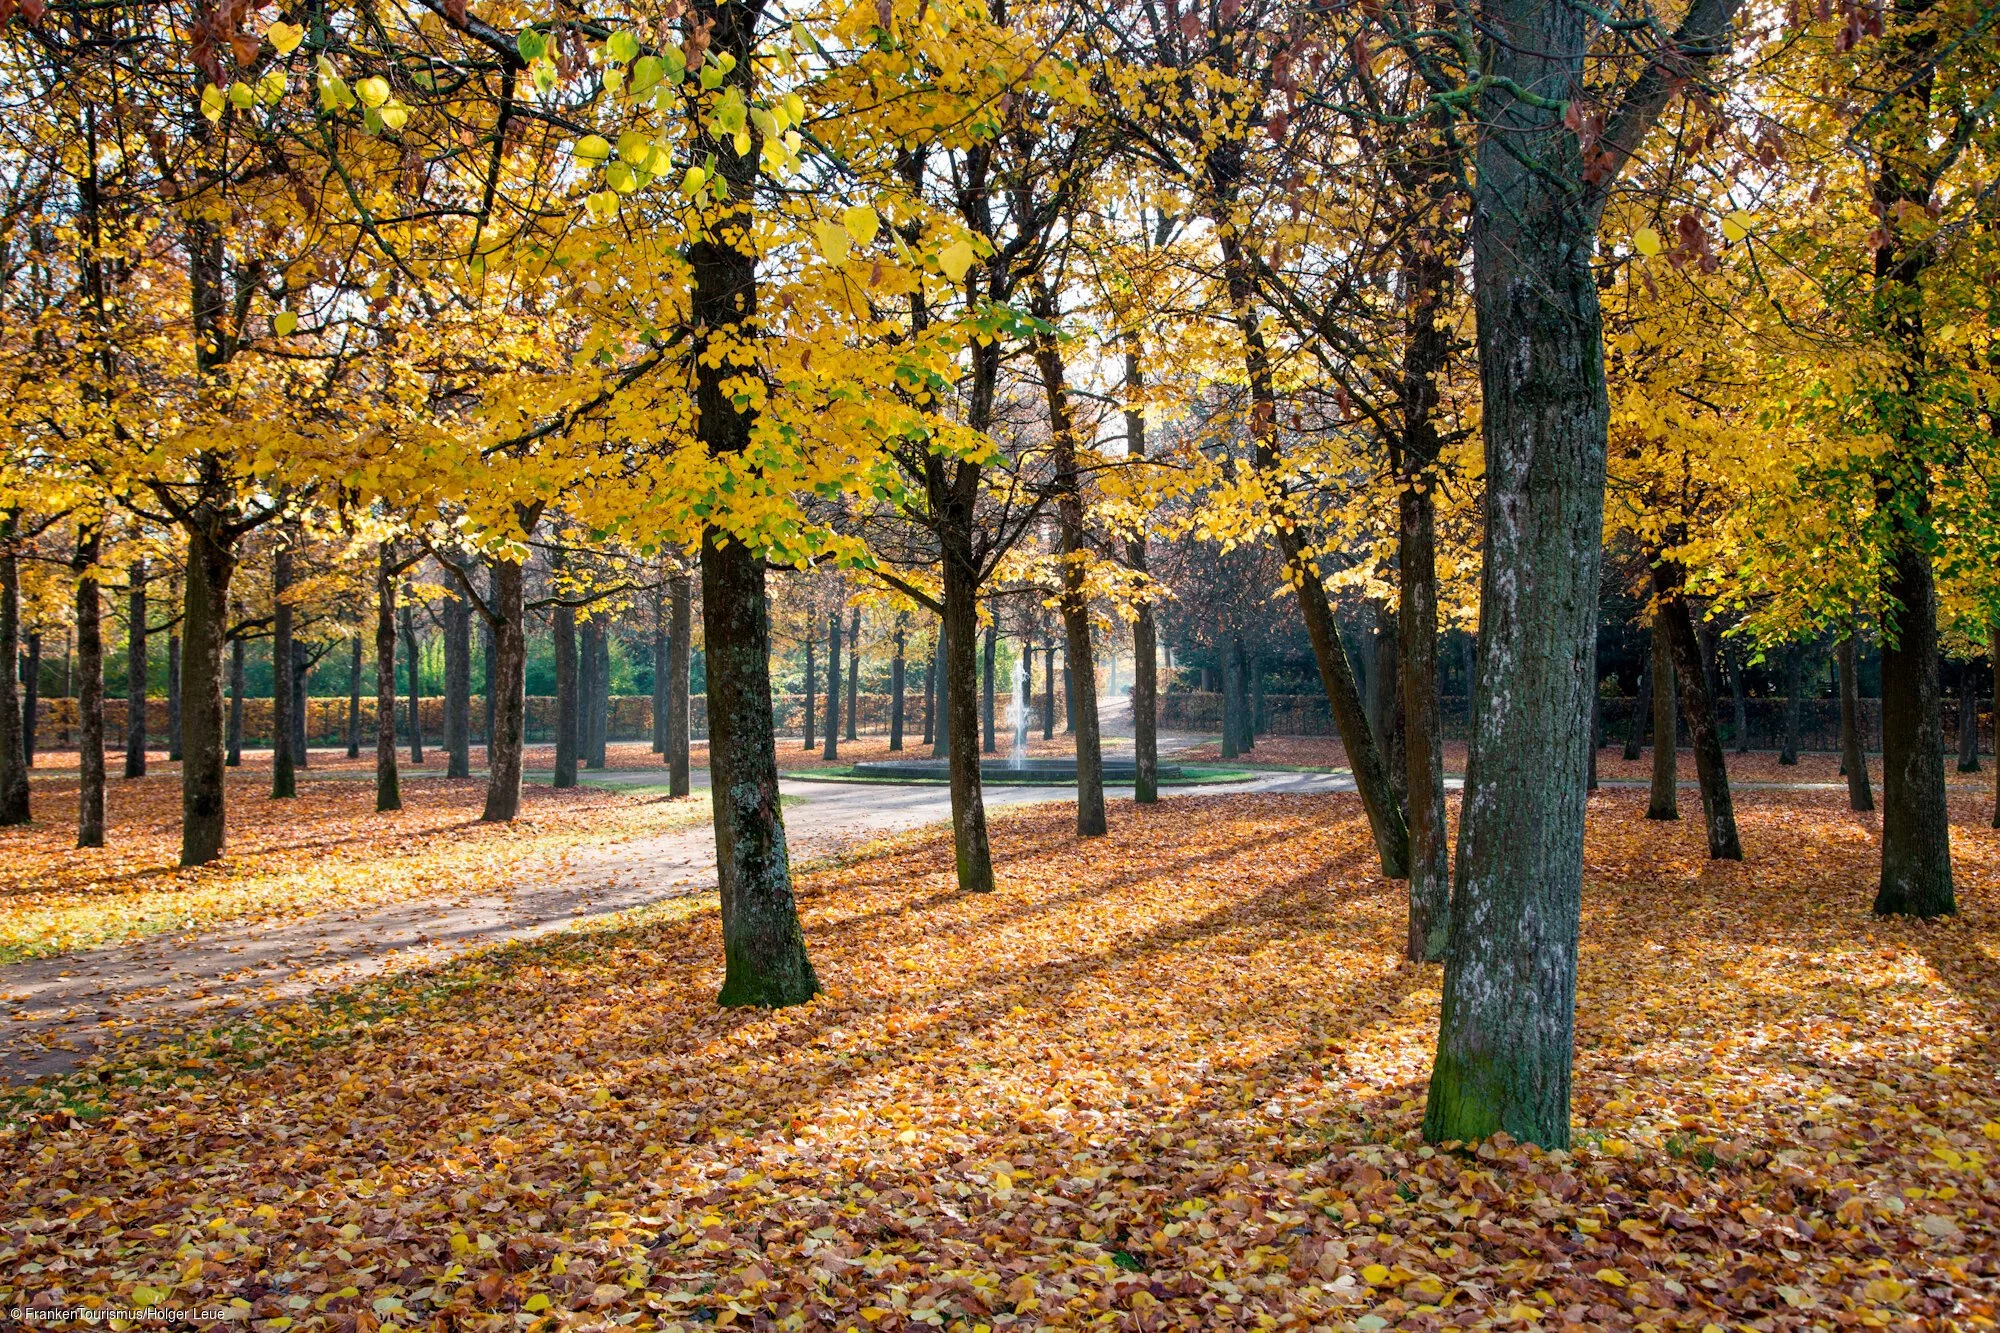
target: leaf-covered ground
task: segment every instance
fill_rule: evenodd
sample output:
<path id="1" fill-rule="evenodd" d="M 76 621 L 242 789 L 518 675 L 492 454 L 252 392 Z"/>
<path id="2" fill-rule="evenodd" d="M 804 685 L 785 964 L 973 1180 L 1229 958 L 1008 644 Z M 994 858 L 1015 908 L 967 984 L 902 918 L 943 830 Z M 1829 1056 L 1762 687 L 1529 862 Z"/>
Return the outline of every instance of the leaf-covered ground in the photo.
<path id="1" fill-rule="evenodd" d="M 280 803 L 268 799 L 268 770 L 232 772 L 228 781 L 229 845 L 223 860 L 191 871 L 179 867 L 180 793 L 178 776 L 164 772 L 107 785 L 107 847 L 80 851 L 74 845 L 77 784 L 73 775 L 38 776 L 32 784 L 35 824 L 0 831 L 0 963 L 192 928 L 380 904 L 421 896 L 444 898 L 505 883 L 527 868 L 581 847 L 700 821 L 707 806 L 665 805 L 639 795 L 587 789 L 526 788 L 522 817 L 510 825 L 479 823 L 485 786 L 477 781 L 418 780 L 404 784 L 402 812 L 377 815 L 372 783 L 345 779 L 302 779 L 297 797 Z"/>
<path id="2" fill-rule="evenodd" d="M 1580 992 L 1574 1152 L 1544 1153 L 1497 1141 L 1469 1153 L 1423 1148 L 1416 1137 L 1440 974 L 1399 963 L 1402 893 L 1375 875 L 1352 798 L 1178 796 L 1149 811 L 1117 805 L 1110 839 L 1079 846 L 1059 805 L 999 822 L 1000 893 L 954 894 L 947 843 L 931 833 L 802 877 L 806 932 L 828 996 L 778 1014 L 716 1011 L 720 948 L 714 909 L 694 903 L 375 986 L 130 1066 L 19 1093 L 0 1150 L 0 1302 L 234 1309 L 260 1329 L 660 1327 L 1703 1328 L 1991 1327 L 2000 1272 L 2000 1108 L 1993 1067 L 2000 851 L 1976 801 L 1954 806 L 1963 916 L 1929 926 L 1871 919 L 1872 830 L 1825 793 L 1745 792 L 1746 867 L 1706 864 L 1697 824 L 1646 824 L 1638 791 L 1593 797 Z"/>

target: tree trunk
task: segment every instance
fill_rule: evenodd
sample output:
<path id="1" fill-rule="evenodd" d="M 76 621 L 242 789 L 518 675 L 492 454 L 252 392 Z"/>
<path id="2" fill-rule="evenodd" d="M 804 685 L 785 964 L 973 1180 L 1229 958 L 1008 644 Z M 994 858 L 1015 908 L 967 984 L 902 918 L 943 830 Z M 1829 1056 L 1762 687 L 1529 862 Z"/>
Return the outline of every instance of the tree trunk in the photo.
<path id="1" fill-rule="evenodd" d="M 102 626 L 99 582 L 94 569 L 100 553 L 100 537 L 96 526 L 80 527 L 72 567 L 77 579 L 75 606 L 79 676 L 78 701 L 80 780 L 77 845 L 80 849 L 103 847 L 105 843 L 105 753 Z"/>
<path id="2" fill-rule="evenodd" d="M 818 682 L 816 657 L 817 639 L 816 615 L 809 600 L 804 647 L 804 665 L 802 675 L 802 718 L 803 750 L 809 753 L 816 748 L 816 715 Z"/>
<path id="3" fill-rule="evenodd" d="M 837 603 L 828 616 L 827 706 L 824 746 L 821 758 L 828 761 L 837 760 L 841 717 L 842 609 Z"/>
<path id="4" fill-rule="evenodd" d="M 652 708 L 651 751 L 663 755 L 667 754 L 666 733 L 668 655 L 668 633 L 667 612 L 664 596 L 656 591 L 654 602 L 654 630 L 652 648 Z"/>
<path id="5" fill-rule="evenodd" d="M 1085 587 L 1088 561 L 1084 528 L 1085 511 L 1077 438 L 1066 382 L 1066 368 L 1053 331 L 1036 335 L 1034 353 L 1049 411 L 1057 503 L 1058 547 L 1062 562 L 1062 590 L 1059 603 L 1065 638 L 1067 712 L 1075 740 L 1077 784 L 1077 834 L 1084 837 L 1106 835 L 1108 826 L 1103 786 L 1102 748 L 1097 705 L 1093 636 Z M 1053 290 L 1043 280 L 1037 284 L 1033 306 L 1038 317 L 1052 322 L 1058 314 Z"/>
<path id="6" fill-rule="evenodd" d="M 995 886 L 980 770 L 979 699 L 977 661 L 977 591 L 968 528 L 953 525 L 944 556 L 944 617 L 941 635 L 943 725 L 938 730 L 948 761 L 952 798 L 956 883 L 963 892 L 990 892 Z"/>
<path id="7" fill-rule="evenodd" d="M 41 633 L 37 630 L 30 630 L 26 636 L 27 649 L 22 669 L 23 700 L 22 705 L 22 747 L 23 765 L 31 771 L 35 765 L 39 716 L 41 660 Z"/>
<path id="8" fill-rule="evenodd" d="M 937 715 L 932 738 L 933 758 L 949 759 L 952 746 L 949 693 L 950 683 L 947 638 L 951 617 L 947 613 L 941 620 L 936 641 L 932 675 Z"/>
<path id="9" fill-rule="evenodd" d="M 579 722 L 579 757 L 582 768 L 593 769 L 601 767 L 597 755 L 599 650 L 603 627 L 597 618 L 593 617 L 581 623 L 578 668 Z"/>
<path id="10" fill-rule="evenodd" d="M 581 733 L 580 725 L 579 670 L 575 608 L 559 603 L 553 611 L 554 664 L 557 696 L 554 771 L 551 785 L 558 789 L 574 788 L 577 784 Z"/>
<path id="11" fill-rule="evenodd" d="M 1158 800 L 1157 758 L 1158 654 L 1157 626 L 1151 601 L 1140 601 L 1133 622 L 1134 675 L 1131 699 L 1134 735 L 1135 776 L 1134 799 L 1136 804 L 1153 804 Z M 1124 413 L 1128 459 L 1144 460 L 1147 449 L 1143 403 L 1144 379 L 1137 334 L 1127 334 L 1125 361 L 1127 401 Z M 1146 538 L 1143 529 L 1126 543 L 1127 564 L 1143 577 L 1148 572 Z"/>
<path id="12" fill-rule="evenodd" d="M 1866 760 L 1866 750 L 1860 734 L 1858 682 L 1856 676 L 1856 648 L 1854 636 L 1852 631 L 1840 639 L 1837 650 L 1840 688 L 1840 717 L 1843 766 L 1851 809 L 1858 812 L 1871 811 L 1875 808 Z"/>
<path id="13" fill-rule="evenodd" d="M 1591 703 L 1592 710 L 1591 719 L 1592 743 L 1587 765 L 1586 791 L 1593 792 L 1600 790 L 1598 755 L 1603 745 L 1603 731 L 1601 698 L 1594 692 Z"/>
<path id="14" fill-rule="evenodd" d="M 293 583 L 293 557 L 288 536 L 281 535 L 274 551 L 272 568 L 274 607 L 272 650 L 272 718 L 273 746 L 271 795 L 274 800 L 296 797 L 292 711 L 295 692 L 293 678 L 293 625 L 295 609 L 286 596 Z"/>
<path id="15" fill-rule="evenodd" d="M 1963 773 L 1980 772 L 1979 746 L 1978 697 L 1976 677 L 1976 660 L 1969 659 L 1962 665 L 1960 699 L 1958 713 L 1958 742 L 1957 771 Z"/>
<path id="16" fill-rule="evenodd" d="M 30 793 L 24 745 L 21 700 L 17 682 L 20 665 L 20 593 L 18 557 L 15 545 L 17 515 L 11 511 L 0 516 L 0 826 L 19 826 L 31 821 Z"/>
<path id="17" fill-rule="evenodd" d="M 1639 679 L 1634 697 L 1633 709 L 1622 757 L 1627 762 L 1639 760 L 1644 745 L 1646 730 L 1651 714 L 1652 684 L 1652 663 L 1656 655 L 1651 648 L 1651 629 L 1648 633 L 1648 654 L 1642 661 Z"/>
<path id="18" fill-rule="evenodd" d="M 608 747 L 611 716 L 611 648 L 614 626 L 606 619 L 599 626 L 594 641 L 594 662 L 591 678 L 592 691 L 590 713 L 590 759 L 592 768 L 601 769 L 608 767 Z"/>
<path id="19" fill-rule="evenodd" d="M 444 607 L 443 641 L 444 653 L 444 744 L 447 754 L 447 778 L 468 778 L 470 773 L 471 605 L 463 589 L 451 586 Z"/>
<path id="20" fill-rule="evenodd" d="M 1043 737 L 1044 741 L 1053 739 L 1055 711 L 1055 663 L 1057 648 L 1052 644 L 1044 648 L 1045 656 L 1043 716 Z"/>
<path id="21" fill-rule="evenodd" d="M 168 638 L 167 659 L 167 756 L 170 761 L 182 761 L 185 754 L 183 724 L 183 640 L 178 632 L 170 630 Z M 227 615 L 223 608 L 218 608 L 218 616 Z"/>
<path id="22" fill-rule="evenodd" d="M 241 763 L 246 685 L 246 643 L 240 636 L 231 640 L 229 685 L 230 689 L 226 767 L 238 767 Z"/>
<path id="23" fill-rule="evenodd" d="M 1580 9 L 1536 0 L 1505 0 L 1490 12 L 1492 89 L 1483 95 L 1472 212 L 1485 483 L 1479 667 L 1462 820 L 1460 882 L 1451 910 L 1440 1029 L 1423 1128 L 1428 1141 L 1474 1141 L 1502 1131 L 1545 1148 L 1567 1148 L 1591 676 L 1594 669 L 1608 417 L 1597 290 L 1591 267 L 1597 225 L 1575 186 L 1583 177 L 1577 138 L 1562 122 L 1563 107 L 1578 94 L 1592 20 Z M 1539 108 L 1511 96 L 1507 81 L 1547 99 Z"/>
<path id="24" fill-rule="evenodd" d="M 489 767 L 494 743 L 496 718 L 496 644 L 493 620 L 487 613 L 480 616 L 482 650 L 484 742 L 488 751 Z M 491 607 L 497 608 L 499 595 L 499 581 L 497 572 L 492 562 L 488 562 L 488 599 Z"/>
<path id="25" fill-rule="evenodd" d="M 997 647 L 995 627 L 990 623 L 984 628 L 981 664 L 982 676 L 981 709 L 982 739 L 982 753 L 998 754 L 996 730 L 996 659 Z"/>
<path id="26" fill-rule="evenodd" d="M 396 655 L 397 571 L 392 550 L 386 542 L 379 551 L 376 585 L 376 792 L 378 813 L 401 810 L 396 728 Z"/>
<path id="27" fill-rule="evenodd" d="M 205 864 L 221 856 L 226 844 L 226 743 L 222 697 L 222 662 L 230 584 L 236 569 L 235 536 L 199 508 L 188 527 L 187 576 L 183 614 L 185 646 L 181 723 L 184 734 L 182 845 L 181 864 L 186 867 Z"/>
<path id="28" fill-rule="evenodd" d="M 292 703 L 291 720 L 293 739 L 292 752 L 297 770 L 309 770 L 309 696 L 308 689 L 311 661 L 305 645 L 299 642 L 295 635 L 293 644 L 291 680 L 292 686 Z"/>
<path id="29" fill-rule="evenodd" d="M 673 580 L 671 589 L 672 617 L 670 640 L 667 746 L 666 756 L 669 769 L 670 796 L 683 797 L 689 795 L 691 782 L 690 763 L 691 733 L 690 677 L 692 654 L 692 585 L 689 576 L 681 575 Z"/>
<path id="30" fill-rule="evenodd" d="M 906 668 L 905 655 L 907 614 L 899 611 L 893 631 L 890 681 L 889 751 L 893 753 L 903 750 L 903 738 L 905 707 L 905 684 Z"/>
<path id="31" fill-rule="evenodd" d="M 1778 763 L 1783 766 L 1795 766 L 1798 762 L 1798 744 L 1800 729 L 1801 696 L 1803 691 L 1803 669 L 1804 647 L 1799 644 L 1789 644 L 1784 647 L 1783 675 L 1786 697 L 1782 715 L 1782 727 Z"/>
<path id="32" fill-rule="evenodd" d="M 922 744 L 928 746 L 933 745 L 936 720 L 935 696 L 936 692 L 936 653 L 926 655 L 923 666 L 923 727 Z"/>
<path id="33" fill-rule="evenodd" d="M 411 762 L 416 766 L 424 763 L 422 724 L 420 707 L 421 693 L 421 665 L 412 609 L 405 601 L 400 608 L 401 635 L 406 663 L 408 703 L 408 734 Z"/>
<path id="34" fill-rule="evenodd" d="M 1989 661 L 1993 666 L 1993 688 L 1992 709 L 1995 731 L 1995 794 L 1992 826 L 2000 829 L 2000 614 L 1990 618 L 1988 643 Z"/>
<path id="35" fill-rule="evenodd" d="M 1743 664 L 1739 654 L 1729 650 L 1727 654 L 1727 666 L 1731 684 L 1735 732 L 1734 743 L 1737 754 L 1749 753 L 1750 741 L 1746 694 L 1742 674 Z"/>
<path id="36" fill-rule="evenodd" d="M 1664 624 L 1679 692 L 1680 714 L 1685 720 L 1694 753 L 1710 859 L 1743 860 L 1716 714 L 1712 678 L 1702 667 L 1701 643 L 1685 593 L 1685 570 L 1676 562 L 1661 559 L 1654 562 L 1652 576 L 1659 604 L 1656 626 Z"/>
<path id="37" fill-rule="evenodd" d="M 851 608 L 847 637 L 846 702 L 844 715 L 845 739 L 851 742 L 858 741 L 859 651 L 861 608 L 857 605 Z"/>
<path id="38" fill-rule="evenodd" d="M 1240 754 L 1239 690 L 1236 675 L 1236 661 L 1225 632 L 1218 630 L 1216 637 L 1216 654 L 1219 662 L 1220 684 L 1219 694 L 1220 712 L 1220 757 L 1225 760 L 1237 759 Z"/>
<path id="39" fill-rule="evenodd" d="M 525 679 L 526 649 L 523 566 L 516 560 L 492 560 L 489 564 L 491 606 L 484 618 L 491 634 L 488 662 L 487 701 L 490 717 L 487 746 L 489 777 L 482 822 L 508 822 L 517 816 L 520 807 L 525 739 Z"/>
<path id="40" fill-rule="evenodd" d="M 127 779 L 142 777 L 146 771 L 147 749 L 148 657 L 146 567 L 144 560 L 135 563 L 131 570 L 128 597 L 127 699 L 128 711 L 126 748 L 123 775 Z"/>
<path id="41" fill-rule="evenodd" d="M 1663 622 L 1662 614 L 1656 611 L 1651 638 L 1651 704 L 1653 731 L 1651 778 L 1647 820 L 1678 821 L 1677 733 L 1676 684 L 1679 674 L 1676 670 L 1671 632 Z"/>
<path id="42" fill-rule="evenodd" d="M 351 640 L 351 650 L 348 689 L 349 705 L 347 724 L 347 758 L 358 759 L 361 751 L 361 731 L 360 708 L 363 653 L 363 638 L 358 634 Z"/>
<path id="43" fill-rule="evenodd" d="M 1883 792 L 1881 881 L 1873 910 L 1879 915 L 1904 915 L 1927 918 L 1956 913 L 1950 858 L 1935 589 L 1930 556 L 1915 534 L 1904 532 L 1892 548 L 1885 598 L 1887 609 L 1881 639 L 1882 669 Z"/>
<path id="44" fill-rule="evenodd" d="M 703 537 L 702 568 L 711 769 L 726 975 L 719 1003 L 779 1007 L 804 1002 L 819 990 L 794 903 L 780 804 L 769 676 L 770 639 L 763 555 L 711 528 Z M 750 445 L 754 407 L 738 407 L 728 383 L 757 366 L 753 335 L 757 296 L 753 203 L 760 133 L 753 125 L 748 155 L 739 155 L 729 140 L 697 135 L 696 152 L 710 153 L 735 205 L 688 247 L 698 437 L 711 457 L 743 454 Z M 736 62 L 722 80 L 749 102 L 754 99 L 752 50 L 762 0 L 693 0 L 694 21 L 711 25 L 711 50 Z M 720 355 L 706 344 L 719 341 Z"/>
<path id="45" fill-rule="evenodd" d="M 1398 614 L 1399 670 L 1405 729 L 1403 752 L 1410 851 L 1409 912 L 1406 954 L 1413 961 L 1437 962 L 1444 957 L 1449 910 L 1450 878 L 1444 779 L 1442 723 L 1438 689 L 1434 493 L 1428 479 L 1416 478 L 1399 492 L 1398 568 L 1401 585 Z"/>

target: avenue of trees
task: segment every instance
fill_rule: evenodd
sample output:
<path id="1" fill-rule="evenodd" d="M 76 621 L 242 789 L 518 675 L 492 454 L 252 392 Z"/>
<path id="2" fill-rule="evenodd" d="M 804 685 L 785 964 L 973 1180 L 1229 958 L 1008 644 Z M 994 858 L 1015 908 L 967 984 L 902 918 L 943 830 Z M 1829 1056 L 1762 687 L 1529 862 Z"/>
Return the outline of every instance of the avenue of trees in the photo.
<path id="1" fill-rule="evenodd" d="M 1223 694 L 1227 753 L 1254 743 L 1258 662 L 1282 658 L 1326 701 L 1385 877 L 1408 881 L 1410 957 L 1443 964 L 1444 1000 L 1425 1134 L 1566 1145 L 1584 821 L 1606 678 L 1644 676 L 1657 734 L 1689 737 L 1710 856 L 1741 859 L 1726 770 L 1753 676 L 1792 701 L 1836 663 L 1852 800 L 1881 804 L 1880 913 L 1930 918 L 1955 911 L 1944 770 L 1978 764 L 1977 714 L 2000 638 L 1999 46 L 1972 0 L 1832 4 L 1300 3 L 1295 0 L 885 0 L 780 7 L 765 0 L 421 0 L 252 7 L 247 0 L 20 0 L 0 29 L 8 114 L 0 124 L 0 369 L 8 384 L 0 500 L 0 824 L 70 816 L 31 806 L 21 658 L 74 652 L 80 846 L 104 844 L 106 791 L 145 770 L 145 746 L 106 736 L 106 688 L 122 688 L 128 736 L 168 736 L 181 763 L 183 865 L 227 850 L 246 693 L 269 698 L 272 800 L 293 795 L 316 681 L 339 680 L 350 753 L 375 753 L 378 808 L 399 807 L 399 747 L 438 745 L 459 777 L 485 738 L 486 820 L 519 813 L 531 670 L 557 698 L 555 783 L 602 762 L 614 678 L 643 682 L 675 791 L 689 787 L 690 693 L 704 695 L 729 1005 L 797 1005 L 819 989 L 796 911 L 779 794 L 773 663 L 801 693 L 828 758 L 853 731 L 863 654 L 896 743 L 948 759 L 958 887 L 996 888 L 978 769 L 1017 658 L 1075 743 L 1078 837 L 1106 832 L 1099 701 L 1111 661 L 1130 661 L 1139 801 L 1152 801 L 1163 639 Z M 1455 844 L 1447 836 L 1443 680 L 1462 682 L 1469 753 Z M 1860 660 L 1880 675 L 1879 797 L 1853 720 Z M 437 736 L 409 724 L 428 678 L 445 701 Z"/>

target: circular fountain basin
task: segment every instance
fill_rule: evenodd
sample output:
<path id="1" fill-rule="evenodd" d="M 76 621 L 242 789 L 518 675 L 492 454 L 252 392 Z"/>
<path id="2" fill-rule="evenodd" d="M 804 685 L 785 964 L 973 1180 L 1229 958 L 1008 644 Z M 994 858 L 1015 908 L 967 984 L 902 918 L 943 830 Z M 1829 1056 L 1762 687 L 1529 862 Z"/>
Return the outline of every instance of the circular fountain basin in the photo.
<path id="1" fill-rule="evenodd" d="M 980 769 L 982 782 L 994 784 L 1025 784 L 1074 785 L 1077 776 L 1075 759 L 1058 757 L 1021 759 L 981 758 Z M 859 761 L 853 767 L 853 776 L 892 780 L 941 781 L 949 779 L 949 760 L 938 759 Z M 1103 780 L 1112 784 L 1129 784 L 1136 779 L 1135 762 L 1129 758 L 1105 758 L 1102 762 Z M 1182 777 L 1182 769 L 1178 764 L 1159 764 L 1156 775 L 1162 780 Z"/>

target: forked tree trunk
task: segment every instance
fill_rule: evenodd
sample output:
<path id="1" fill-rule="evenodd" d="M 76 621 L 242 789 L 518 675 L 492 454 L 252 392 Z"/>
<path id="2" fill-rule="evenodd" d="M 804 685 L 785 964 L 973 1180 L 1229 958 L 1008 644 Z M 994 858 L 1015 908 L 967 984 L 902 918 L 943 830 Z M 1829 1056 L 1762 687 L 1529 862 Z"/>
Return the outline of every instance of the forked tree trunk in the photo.
<path id="1" fill-rule="evenodd" d="M 363 654 L 363 638 L 358 634 L 352 639 L 348 682 L 349 706 L 346 730 L 348 759 L 356 759 L 361 755 L 361 732 L 360 709 Z"/>
<path id="2" fill-rule="evenodd" d="M 376 616 L 375 639 L 376 677 L 376 793 L 378 813 L 401 810 L 396 727 L 397 703 L 396 680 L 396 580 L 398 572 L 391 549 L 385 542 L 379 554 L 376 582 Z"/>
<path id="3" fill-rule="evenodd" d="M 689 795 L 691 731 L 690 690 L 692 611 L 692 587 L 690 578 L 684 575 L 676 578 L 672 585 L 672 620 L 670 642 L 667 745 L 666 760 L 669 767 L 669 790 L 672 797 Z"/>
<path id="4" fill-rule="evenodd" d="M 508 822 L 517 816 L 520 807 L 525 739 L 525 682 L 526 648 L 523 567 L 517 560 L 494 559 L 490 563 L 490 604 L 485 619 L 492 635 L 488 666 L 488 702 L 490 714 L 487 749 L 489 774 L 485 803 L 481 818 L 486 822 Z"/>
<path id="5" fill-rule="evenodd" d="M 1680 713 L 1686 724 L 1694 753 L 1710 859 L 1743 860 L 1742 851 L 1719 731 L 1711 676 L 1703 669 L 1700 640 L 1685 593 L 1685 571 L 1676 561 L 1656 560 L 1652 576 L 1659 603 L 1658 624 L 1663 625 L 1670 645 L 1679 693 Z"/>
<path id="6" fill-rule="evenodd" d="M 20 639 L 20 594 L 18 557 L 15 547 L 17 516 L 11 511 L 0 517 L 0 826 L 16 826 L 28 823 L 31 817 L 30 793 L 22 728 L 21 698 L 17 687 Z"/>
<path id="7" fill-rule="evenodd" d="M 226 745 L 222 693 L 222 664 L 230 584 L 236 569 L 235 536 L 199 508 L 188 527 L 187 570 L 184 606 L 184 645 L 181 718 L 184 760 L 182 773 L 183 819 L 181 865 L 203 865 L 221 856 L 226 844 Z"/>
<path id="8" fill-rule="evenodd" d="M 1647 820 L 1678 821 L 1677 736 L 1676 681 L 1680 673 L 1676 669 L 1670 629 L 1664 624 L 1661 613 L 1656 612 L 1651 638 L 1651 702 L 1653 730 L 1652 765 Z"/>
<path id="9" fill-rule="evenodd" d="M 100 537 L 95 525 L 80 528 L 71 569 L 77 577 L 75 605 L 79 676 L 78 695 L 80 780 L 77 847 L 96 848 L 105 845 L 105 756 L 103 662 L 100 589 L 94 568 L 100 554 Z"/>
<path id="10" fill-rule="evenodd" d="M 444 649 L 444 744 L 447 754 L 447 777 L 468 778 L 470 773 L 471 604 L 462 589 L 454 587 L 449 590 L 444 607 L 443 645 Z"/>
<path id="11" fill-rule="evenodd" d="M 906 670 L 905 653 L 907 626 L 907 614 L 899 612 L 894 626 L 892 642 L 892 656 L 890 665 L 889 734 L 888 748 L 892 752 L 900 752 L 903 748 Z"/>
<path id="12" fill-rule="evenodd" d="M 1851 809 L 1858 812 L 1871 811 L 1875 808 L 1866 760 L 1866 750 L 1860 734 L 1858 683 L 1856 673 L 1856 647 L 1854 635 L 1851 631 L 1840 639 L 1837 649 L 1839 674 L 1842 763 Z"/>
<path id="13" fill-rule="evenodd" d="M 704 534 L 701 558 L 711 767 L 726 974 L 718 1003 L 775 1007 L 803 1003 L 819 990 L 795 907 L 780 805 L 769 675 L 770 640 L 763 554 L 712 529 Z M 696 151 L 710 153 L 736 205 L 688 248 L 694 345 L 697 436 L 711 457 L 744 454 L 751 441 L 754 408 L 739 407 L 726 384 L 757 364 L 746 333 L 756 318 L 757 278 L 752 229 L 759 132 L 753 125 L 748 155 L 739 155 L 729 140 L 698 135 Z M 712 53 L 736 61 L 722 81 L 749 102 L 754 98 L 752 52 L 762 0 L 693 0 L 691 22 L 709 26 Z M 718 357 L 705 345 L 714 337 L 724 350 Z"/>
<path id="14" fill-rule="evenodd" d="M 296 797 L 292 711 L 295 695 L 293 677 L 293 630 L 294 608 L 286 596 L 293 582 L 293 562 L 289 540 L 282 534 L 274 552 L 272 569 L 274 606 L 272 649 L 272 722 L 273 744 L 271 796 L 274 800 Z"/>
<path id="15" fill-rule="evenodd" d="M 231 639 L 230 654 L 230 689 L 226 767 L 238 767 L 241 763 L 246 685 L 246 643 L 241 637 Z"/>
<path id="16" fill-rule="evenodd" d="M 841 609 L 837 604 L 828 615 L 827 704 L 823 760 L 837 760 L 841 718 L 842 618 Z M 812 682 L 808 680 L 808 689 L 812 689 Z"/>
<path id="17" fill-rule="evenodd" d="M 123 775 L 127 779 L 145 776 L 147 753 L 148 655 L 146 566 L 143 560 L 135 563 L 129 574 L 130 584 L 128 595 L 127 698 L 128 715 L 126 748 Z"/>
<path id="18" fill-rule="evenodd" d="M 579 668 L 574 607 L 558 604 L 552 611 L 556 692 L 555 750 L 552 786 L 558 789 L 574 788 L 578 781 L 580 727 Z"/>

